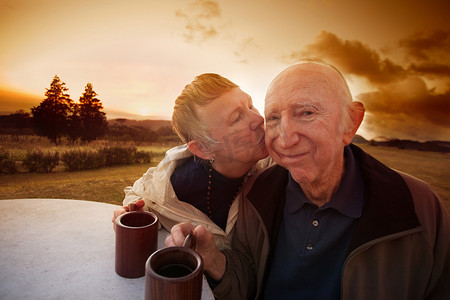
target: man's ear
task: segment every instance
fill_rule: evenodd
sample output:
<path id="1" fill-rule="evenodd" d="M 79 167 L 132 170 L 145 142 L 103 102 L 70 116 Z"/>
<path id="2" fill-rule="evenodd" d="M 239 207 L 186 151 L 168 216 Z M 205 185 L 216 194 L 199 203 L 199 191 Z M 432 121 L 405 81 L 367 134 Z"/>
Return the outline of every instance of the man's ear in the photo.
<path id="1" fill-rule="evenodd" d="M 352 107 L 350 112 L 351 122 L 351 126 L 348 128 L 344 134 L 344 141 L 345 145 L 346 145 L 350 144 L 357 131 L 361 124 L 363 120 L 365 112 L 365 109 L 363 103 L 358 101 L 353 101 L 352 103 Z"/>
<path id="2" fill-rule="evenodd" d="M 206 149 L 206 147 L 197 141 L 196 140 L 192 140 L 187 143 L 187 145 L 190 151 L 196 156 L 205 160 L 210 160 L 213 156 L 210 150 L 208 149 Z"/>

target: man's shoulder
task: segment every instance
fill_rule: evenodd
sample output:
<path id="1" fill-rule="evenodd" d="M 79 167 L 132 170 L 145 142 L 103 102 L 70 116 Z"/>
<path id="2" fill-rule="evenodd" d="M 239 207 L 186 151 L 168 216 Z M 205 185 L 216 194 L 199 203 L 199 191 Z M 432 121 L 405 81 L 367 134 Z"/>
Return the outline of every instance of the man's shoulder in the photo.
<path id="1" fill-rule="evenodd" d="M 284 168 L 278 165 L 274 165 L 259 175 L 247 196 L 248 201 L 252 204 L 260 216 L 268 232 L 269 236 L 276 236 L 273 231 L 278 228 L 279 221 L 281 218 L 285 200 L 285 192 L 289 177 L 288 171 Z"/>
<path id="2" fill-rule="evenodd" d="M 288 171 L 284 168 L 278 165 L 274 165 L 269 168 L 260 174 L 254 183 L 247 197 L 251 202 L 256 202 L 260 203 L 262 202 L 269 201 L 274 198 L 278 198 L 282 194 L 284 194 L 285 188 L 288 181 Z"/>
<path id="3" fill-rule="evenodd" d="M 259 175 L 254 184 L 254 186 L 258 185 L 259 190 L 260 189 L 264 187 L 269 188 L 274 185 L 278 183 L 285 183 L 288 177 L 288 170 L 284 168 L 277 164 L 276 164 L 263 171 L 260 175 Z M 268 186 L 267 183 L 272 183 Z"/>
<path id="4" fill-rule="evenodd" d="M 367 153 L 354 145 L 352 148 L 353 153 L 357 153 L 356 155 L 361 167 L 362 167 L 364 176 L 366 177 L 366 184 L 375 185 L 381 189 L 383 186 L 385 190 L 391 191 L 395 189 L 406 191 L 414 195 L 418 193 L 424 196 L 431 196 L 435 195 L 430 185 L 427 183 L 411 175 L 398 170 L 393 169 L 385 165 Z"/>
<path id="5" fill-rule="evenodd" d="M 397 171 L 403 179 L 407 185 L 410 191 L 414 201 L 415 205 L 419 210 L 423 210 L 427 207 L 431 207 L 432 211 L 436 211 L 436 206 L 441 206 L 442 203 L 438 196 L 433 189 L 428 183 L 409 174 L 399 171 Z"/>

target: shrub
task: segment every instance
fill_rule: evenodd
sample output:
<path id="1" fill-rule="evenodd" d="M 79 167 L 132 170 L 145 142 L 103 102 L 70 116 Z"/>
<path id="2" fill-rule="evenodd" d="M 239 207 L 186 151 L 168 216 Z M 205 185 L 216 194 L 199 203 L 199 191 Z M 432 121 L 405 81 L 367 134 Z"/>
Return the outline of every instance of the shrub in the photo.
<path id="1" fill-rule="evenodd" d="M 124 164 L 129 164 L 134 163 L 137 150 L 135 147 L 104 147 L 99 150 L 99 154 L 105 163 L 105 166 L 108 166 Z"/>
<path id="2" fill-rule="evenodd" d="M 0 148 L 0 174 L 13 174 L 17 172 L 18 171 L 14 160 L 11 156 L 10 152 L 5 149 L 1 147 Z"/>
<path id="3" fill-rule="evenodd" d="M 51 153 L 52 152 L 46 153 L 41 152 L 43 151 L 38 150 L 36 151 L 32 151 L 27 153 L 25 160 L 23 161 L 23 165 L 27 168 L 29 172 L 45 173 L 49 173 L 55 168 L 59 161 L 59 155 L 57 152 Z"/>
<path id="4" fill-rule="evenodd" d="M 90 151 L 74 150 L 64 152 L 61 156 L 61 159 L 65 166 L 66 170 L 71 171 L 91 169 L 99 168 L 105 164 L 104 160 L 101 157 L 98 152 Z"/>
<path id="5" fill-rule="evenodd" d="M 105 166 L 110 166 L 123 164 L 142 163 L 150 163 L 152 159 L 152 153 L 144 151 L 137 151 L 135 147 L 103 147 L 96 152 L 92 151 L 74 150 L 64 152 L 61 156 L 61 159 L 68 171 L 82 170 L 99 168 Z"/>
<path id="6" fill-rule="evenodd" d="M 150 163 L 152 160 L 152 154 L 151 152 L 143 151 L 136 151 L 135 156 L 135 163 Z"/>

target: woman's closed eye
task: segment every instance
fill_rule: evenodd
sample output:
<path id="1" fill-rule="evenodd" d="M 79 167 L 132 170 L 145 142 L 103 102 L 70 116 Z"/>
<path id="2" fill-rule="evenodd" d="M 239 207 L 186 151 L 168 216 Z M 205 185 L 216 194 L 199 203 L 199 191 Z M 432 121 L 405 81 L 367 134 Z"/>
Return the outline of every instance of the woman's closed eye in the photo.
<path id="1" fill-rule="evenodd" d="M 231 124 L 234 124 L 240 121 L 242 118 L 243 113 L 241 112 L 238 113 L 234 116 L 233 116 Z"/>

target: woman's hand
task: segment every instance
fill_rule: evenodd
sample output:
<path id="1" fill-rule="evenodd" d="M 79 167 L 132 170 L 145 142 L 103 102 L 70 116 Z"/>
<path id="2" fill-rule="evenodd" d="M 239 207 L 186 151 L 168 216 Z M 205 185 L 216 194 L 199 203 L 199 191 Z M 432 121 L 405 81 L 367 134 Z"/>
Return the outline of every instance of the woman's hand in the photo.
<path id="1" fill-rule="evenodd" d="M 112 219 L 113 225 L 114 231 L 115 229 L 115 220 L 121 215 L 129 211 L 139 211 L 143 211 L 143 206 L 144 208 L 145 204 L 144 200 L 140 199 L 132 203 L 127 206 L 123 206 L 118 208 L 114 211 L 114 214 Z M 131 206 L 131 210 L 130 209 Z"/>

